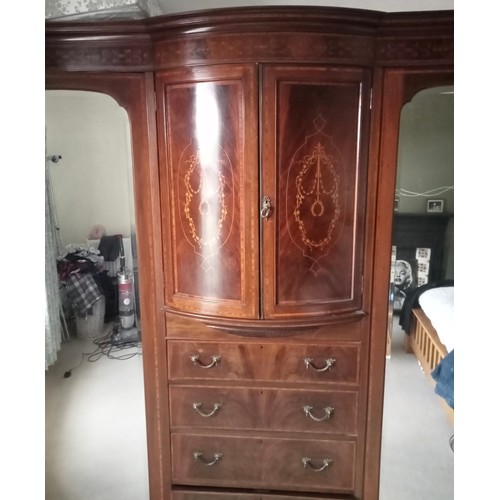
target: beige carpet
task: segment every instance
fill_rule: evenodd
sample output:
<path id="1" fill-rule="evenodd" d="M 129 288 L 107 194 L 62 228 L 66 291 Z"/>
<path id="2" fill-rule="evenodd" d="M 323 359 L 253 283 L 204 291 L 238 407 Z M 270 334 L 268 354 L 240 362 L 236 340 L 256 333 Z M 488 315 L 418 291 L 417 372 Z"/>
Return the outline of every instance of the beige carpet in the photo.
<path id="1" fill-rule="evenodd" d="M 448 443 L 454 432 L 438 396 L 434 392 L 433 388 L 421 369 L 414 355 L 406 353 L 404 349 L 404 341 L 405 335 L 397 323 L 398 318 L 394 317 L 391 358 L 386 361 L 386 378 L 385 387 L 380 500 L 452 500 L 454 496 L 454 454 Z"/>
<path id="2" fill-rule="evenodd" d="M 137 348 L 111 353 L 114 357 L 135 355 L 126 360 L 112 359 L 105 355 L 93 362 L 87 360 L 98 358 L 97 354 L 92 357 L 85 356 L 82 363 L 82 353 L 93 353 L 97 348 L 92 342 L 75 339 L 68 343 L 63 343 L 57 362 L 46 372 L 46 500 L 148 500 L 147 458 L 142 363 L 142 357 Z M 64 378 L 64 373 L 72 368 L 71 377 Z"/>

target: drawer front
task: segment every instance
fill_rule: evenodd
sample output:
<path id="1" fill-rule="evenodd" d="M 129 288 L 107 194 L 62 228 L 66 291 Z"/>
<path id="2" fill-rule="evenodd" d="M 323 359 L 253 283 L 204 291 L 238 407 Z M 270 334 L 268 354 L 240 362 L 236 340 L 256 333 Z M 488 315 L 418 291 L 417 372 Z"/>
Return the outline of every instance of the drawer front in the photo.
<path id="1" fill-rule="evenodd" d="M 354 441 L 342 441 L 250 438 L 213 435 L 195 435 L 172 433 L 172 479 L 174 484 L 240 488 L 281 489 L 291 491 L 298 491 L 351 493 L 353 489 L 355 453 L 356 446 Z"/>
<path id="2" fill-rule="evenodd" d="M 170 385 L 170 406 L 171 425 L 173 429 L 194 428 L 286 431 L 356 435 L 357 431 L 358 394 L 352 391 L 301 390 L 293 389 L 259 389 L 236 387 L 192 386 L 182 385 L 176 386 Z"/>
<path id="3" fill-rule="evenodd" d="M 210 492 L 208 491 L 204 492 L 174 491 L 171 496 L 172 500 L 243 500 L 261 500 L 267 498 L 260 495 L 248 494 L 242 493 Z"/>
<path id="4" fill-rule="evenodd" d="M 295 495 L 291 496 L 286 494 L 286 496 L 261 493 L 238 493 L 230 492 L 208 491 L 173 491 L 171 498 L 173 500 L 317 500 L 320 498 L 324 498 L 330 500 L 337 498 L 330 495 L 326 497 Z M 345 500 L 344 495 L 341 500 Z"/>
<path id="5" fill-rule="evenodd" d="M 168 372 L 170 380 L 236 380 L 329 383 L 333 382 L 355 384 L 359 383 L 360 346 L 355 343 L 335 343 L 331 345 L 244 343 L 233 343 L 168 341 Z"/>

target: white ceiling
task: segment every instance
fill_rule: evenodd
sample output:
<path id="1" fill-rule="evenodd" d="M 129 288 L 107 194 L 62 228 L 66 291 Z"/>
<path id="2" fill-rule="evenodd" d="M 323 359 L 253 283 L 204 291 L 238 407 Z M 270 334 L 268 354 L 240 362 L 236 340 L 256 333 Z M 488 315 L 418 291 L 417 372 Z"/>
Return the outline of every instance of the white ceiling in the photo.
<path id="1" fill-rule="evenodd" d="M 384 12 L 425 11 L 436 10 L 454 10 L 454 0 L 45 0 L 45 19 L 60 20 L 82 20 L 124 18 L 140 18 L 217 8 L 235 7 L 284 5 L 301 6 L 327 6 L 374 10 Z"/>
<path id="2" fill-rule="evenodd" d="M 211 8 L 238 6 L 288 5 L 331 6 L 376 10 L 384 12 L 413 11 L 444 10 L 454 10 L 454 0 L 252 0 L 196 0 L 192 1 L 184 0 L 156 0 L 159 7 L 164 14 L 175 13 Z"/>

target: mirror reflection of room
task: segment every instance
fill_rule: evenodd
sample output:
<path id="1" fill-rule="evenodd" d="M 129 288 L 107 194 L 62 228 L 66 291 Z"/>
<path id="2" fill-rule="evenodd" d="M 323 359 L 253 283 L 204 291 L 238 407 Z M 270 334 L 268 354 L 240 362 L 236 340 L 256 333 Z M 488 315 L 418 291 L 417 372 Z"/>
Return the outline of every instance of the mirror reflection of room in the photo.
<path id="1" fill-rule="evenodd" d="M 388 498 L 397 497 L 409 483 L 419 484 L 421 498 L 453 499 L 453 447 L 454 439 L 453 340 L 449 334 L 453 326 L 454 269 L 453 226 L 454 220 L 453 87 L 435 87 L 418 92 L 403 108 L 401 113 L 396 186 L 394 205 L 392 258 L 391 267 L 385 391 L 382 461 L 381 475 L 383 492 Z M 419 452 L 429 458 L 425 464 L 412 461 Z M 396 456 L 398 461 L 388 460 Z"/>
<path id="2" fill-rule="evenodd" d="M 46 268 L 52 270 L 46 277 L 47 306 L 51 311 L 46 330 L 46 495 L 52 499 L 75 498 L 84 484 L 106 482 L 113 486 L 116 499 L 131 493 L 129 481 L 124 482 L 123 477 L 133 478 L 134 499 L 148 498 L 148 483 L 139 291 L 138 256 L 136 251 L 134 202 L 129 120 L 126 111 L 107 95 L 91 92 L 46 90 Z"/>
<path id="3" fill-rule="evenodd" d="M 430 282 L 453 277 L 454 158 L 453 153 L 453 87 L 439 87 L 419 92 L 403 109 L 401 114 L 400 137 L 398 152 L 398 169 L 396 185 L 393 247 L 394 259 L 392 280 L 394 296 L 393 306 L 395 311 L 400 311 L 403 305 L 404 298 L 410 290 Z M 401 280 L 402 269 L 405 278 Z"/>
<path id="4" fill-rule="evenodd" d="M 63 308 L 70 324 L 64 325 L 67 330 L 74 325 L 79 338 L 94 338 L 101 335 L 112 326 L 116 330 L 127 330 L 131 339 L 139 341 L 140 323 L 135 289 L 137 284 L 137 258 L 135 248 L 135 231 L 133 189 L 127 113 L 110 98 L 102 94 L 65 91 L 49 91 L 47 99 L 48 111 L 47 126 L 48 171 L 47 175 L 57 242 L 57 268 Z M 120 291 L 123 287 L 128 289 L 129 297 L 121 300 Z M 94 304 L 98 314 L 91 314 Z"/>

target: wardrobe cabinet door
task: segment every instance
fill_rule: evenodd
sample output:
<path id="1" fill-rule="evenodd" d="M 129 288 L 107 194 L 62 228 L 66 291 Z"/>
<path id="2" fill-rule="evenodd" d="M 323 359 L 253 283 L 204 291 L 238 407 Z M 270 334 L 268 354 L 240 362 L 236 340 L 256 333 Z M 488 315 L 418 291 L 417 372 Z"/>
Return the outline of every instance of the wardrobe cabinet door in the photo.
<path id="1" fill-rule="evenodd" d="M 262 197 L 268 196 L 272 208 L 269 216 L 262 221 L 263 241 L 263 299 L 264 315 L 268 318 L 334 314 L 359 310 L 362 305 L 363 245 L 365 210 L 371 71 L 354 68 L 269 65 L 263 68 L 262 125 Z"/>
<path id="2" fill-rule="evenodd" d="M 161 72 L 157 75 L 156 86 L 159 129 L 160 174 L 165 280 L 165 303 L 168 308 L 185 312 L 241 318 L 255 318 L 258 314 L 258 213 L 256 209 L 258 197 L 258 182 L 257 71 L 254 65 L 222 65 L 199 68 L 185 68 Z"/>

